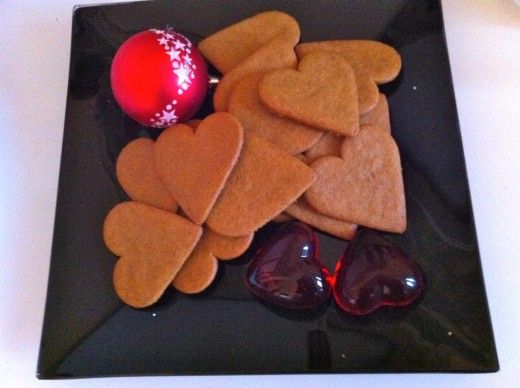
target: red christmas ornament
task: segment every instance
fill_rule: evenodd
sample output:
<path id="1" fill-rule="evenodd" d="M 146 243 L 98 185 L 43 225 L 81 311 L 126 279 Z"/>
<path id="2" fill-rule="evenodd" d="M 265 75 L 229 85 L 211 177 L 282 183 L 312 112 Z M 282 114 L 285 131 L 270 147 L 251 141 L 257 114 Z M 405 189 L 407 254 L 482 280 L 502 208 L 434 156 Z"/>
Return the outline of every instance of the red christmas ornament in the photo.
<path id="1" fill-rule="evenodd" d="M 198 110 L 204 101 L 208 85 L 207 69 L 203 57 L 195 46 L 184 36 L 170 29 L 161 30 L 152 29 L 134 35 L 124 42 L 118 50 L 113 60 L 111 70 L 111 84 L 114 95 L 122 110 L 132 118 L 145 126 L 161 128 L 190 119 Z"/>

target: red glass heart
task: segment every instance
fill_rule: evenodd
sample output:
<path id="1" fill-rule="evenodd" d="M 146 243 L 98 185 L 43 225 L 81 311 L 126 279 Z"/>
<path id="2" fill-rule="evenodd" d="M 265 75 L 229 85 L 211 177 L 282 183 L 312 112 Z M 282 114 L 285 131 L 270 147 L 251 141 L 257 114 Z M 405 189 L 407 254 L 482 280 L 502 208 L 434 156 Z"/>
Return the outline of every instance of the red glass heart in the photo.
<path id="1" fill-rule="evenodd" d="M 259 298 L 267 302 L 290 309 L 311 309 L 319 306 L 329 299 L 331 294 L 330 275 L 318 257 L 318 241 L 312 229 L 303 223 L 297 222 L 292 222 L 283 225 L 275 236 L 260 247 L 249 265 L 246 276 L 246 283 L 249 289 Z"/>
<path id="2" fill-rule="evenodd" d="M 356 315 L 366 315 L 384 306 L 391 307 L 400 307 L 410 305 L 420 297 L 425 288 L 425 284 L 421 269 L 403 250 L 374 231 L 366 230 L 360 232 L 350 243 L 337 266 L 334 278 L 333 295 L 336 302 L 341 309 L 348 313 Z"/>

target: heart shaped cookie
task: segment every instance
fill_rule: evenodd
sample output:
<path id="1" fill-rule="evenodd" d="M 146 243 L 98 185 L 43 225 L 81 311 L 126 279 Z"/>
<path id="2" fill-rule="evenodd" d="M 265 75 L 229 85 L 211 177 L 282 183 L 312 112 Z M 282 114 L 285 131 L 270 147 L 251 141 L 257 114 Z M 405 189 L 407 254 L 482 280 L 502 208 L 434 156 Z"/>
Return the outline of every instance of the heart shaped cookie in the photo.
<path id="1" fill-rule="evenodd" d="M 390 116 L 388 104 L 385 94 L 379 94 L 379 98 L 376 105 L 372 109 L 366 113 L 360 116 L 360 125 L 372 125 L 386 130 L 391 134 Z"/>
<path id="2" fill-rule="evenodd" d="M 211 285 L 218 271 L 218 259 L 198 241 L 199 243 L 186 261 L 173 280 L 172 285 L 177 290 L 186 294 L 194 294 L 202 292 Z"/>
<path id="3" fill-rule="evenodd" d="M 348 240 L 352 239 L 357 229 L 357 225 L 328 216 L 320 213 L 311 207 L 303 197 L 301 197 L 294 203 L 289 206 L 285 211 L 289 215 L 301 221 L 322 231 L 343 239 Z"/>
<path id="4" fill-rule="evenodd" d="M 223 76 L 216 87 L 213 102 L 214 108 L 216 112 L 227 111 L 230 96 L 233 90 L 240 80 L 251 74 L 262 74 L 269 71 L 278 69 L 295 68 L 297 63 L 297 58 L 292 45 L 280 40 L 276 39 L 261 47 L 253 53 L 231 71 Z"/>
<path id="5" fill-rule="evenodd" d="M 254 237 L 254 232 L 244 236 L 234 237 L 224 236 L 216 233 L 206 228 L 204 242 L 208 248 L 213 254 L 221 260 L 226 261 L 234 259 L 243 254 L 249 247 Z"/>
<path id="6" fill-rule="evenodd" d="M 379 95 L 377 84 L 389 82 L 396 78 L 400 71 L 401 67 L 401 58 L 395 49 L 383 43 L 369 40 L 339 40 L 335 41 L 328 41 L 304 43 L 299 44 L 295 49 L 300 59 L 313 52 L 320 52 L 325 51 L 339 54 L 350 63 L 355 72 L 359 103 L 359 109 L 360 113 L 365 113 L 374 107 L 377 102 Z"/>
<path id="7" fill-rule="evenodd" d="M 321 138 L 304 153 L 307 160 L 306 164 L 310 164 L 313 161 L 326 156 L 340 156 L 340 149 L 346 137 L 329 132 L 324 134 Z M 360 115 L 360 125 L 372 125 L 386 130 L 390 133 L 391 132 L 389 110 L 387 100 L 384 94 L 379 94 L 379 98 L 376 105 L 368 112 Z"/>
<path id="8" fill-rule="evenodd" d="M 136 202 L 123 202 L 113 208 L 105 219 L 103 231 L 104 241 L 111 252 L 120 257 L 116 264 L 113 276 L 114 286 L 117 294 L 122 301 L 133 307 L 140 308 L 148 306 L 156 302 L 174 278 L 196 245 L 202 233 L 202 228 L 186 219 L 175 214 Z"/>
<path id="9" fill-rule="evenodd" d="M 396 144 L 387 131 L 373 126 L 363 126 L 356 137 L 346 138 L 341 149 L 341 158 L 333 157 L 327 157 L 317 160 L 311 164 L 311 168 L 316 172 L 317 179 L 313 186 L 305 193 L 305 198 L 312 207 L 324 214 L 353 223 L 385 231 L 400 233 L 406 229 L 406 210 L 399 152 Z"/>
<path id="10" fill-rule="evenodd" d="M 189 294 L 193 294 L 201 292 L 207 288 L 213 281 L 216 275 L 218 268 L 218 259 L 223 260 L 228 260 L 233 259 L 243 254 L 250 245 L 254 235 L 252 234 L 246 236 L 236 237 L 228 237 L 217 234 L 206 228 L 203 233 L 202 237 L 194 250 L 174 279 L 172 285 L 179 291 Z"/>
<path id="11" fill-rule="evenodd" d="M 202 121 L 201 119 L 192 119 L 186 122 L 187 126 L 188 125 L 195 130 L 196 130 L 198 126 L 199 126 Z"/>
<path id="12" fill-rule="evenodd" d="M 284 117 L 288 117 L 310 126 L 348 136 L 353 136 L 358 132 L 359 123 L 358 99 L 354 73 L 351 66 L 339 55 L 333 53 L 316 51 L 304 56 L 298 66 L 298 70 L 287 69 L 277 70 L 266 74 L 259 85 L 259 95 L 261 100 L 271 110 Z"/>
<path id="13" fill-rule="evenodd" d="M 170 194 L 160 178 L 156 170 L 154 160 L 154 140 L 143 138 L 139 138 L 126 145 L 119 154 L 116 164 L 116 172 L 119 183 L 132 200 L 150 205 L 162 209 L 175 212 L 178 207 L 176 202 Z"/>
<path id="14" fill-rule="evenodd" d="M 237 160 L 241 150 L 243 141 L 243 133 L 241 125 L 232 115 L 225 113 L 216 113 L 209 116 L 202 121 L 195 131 L 189 125 L 179 124 L 168 128 L 159 137 L 154 148 L 155 163 L 158 173 L 171 194 L 177 201 L 179 205 L 191 220 L 198 224 L 202 224 L 206 219 L 218 196 L 223 188 L 230 173 Z"/>
<path id="15" fill-rule="evenodd" d="M 213 64 L 221 73 L 227 73 L 240 64 L 248 57 L 260 48 L 276 38 L 293 47 L 299 41 L 300 35 L 300 30 L 297 21 L 289 15 L 285 13 L 277 11 L 266 11 L 241 21 L 215 33 L 201 41 L 197 46 L 207 60 Z"/>
<path id="16" fill-rule="evenodd" d="M 273 218 L 271 221 L 277 223 L 285 223 L 294 220 L 294 217 L 291 216 L 284 212 L 282 212 Z"/>
<path id="17" fill-rule="evenodd" d="M 236 86 L 231 95 L 228 106 L 228 112 L 234 115 L 242 123 L 246 137 L 250 132 L 264 138 L 281 149 L 291 154 L 295 154 L 303 152 L 317 142 L 323 134 L 323 132 L 307 126 L 296 121 L 281 117 L 271 112 L 261 104 L 258 94 L 258 86 L 263 74 L 253 74 L 241 80 Z"/>
<path id="18" fill-rule="evenodd" d="M 326 156 L 340 156 L 340 152 L 341 146 L 345 140 L 345 136 L 341 136 L 334 133 L 329 132 L 324 134 L 314 145 L 307 150 L 304 154 L 306 158 L 307 164 L 309 164 L 315 160 L 319 159 Z"/>
<path id="19" fill-rule="evenodd" d="M 226 185 L 209 216 L 206 224 L 214 231 L 225 236 L 242 236 L 250 234 L 264 225 L 295 201 L 314 181 L 315 175 L 312 169 L 296 158 L 282 151 L 262 138 L 250 135 L 245 141 L 241 156 Z"/>

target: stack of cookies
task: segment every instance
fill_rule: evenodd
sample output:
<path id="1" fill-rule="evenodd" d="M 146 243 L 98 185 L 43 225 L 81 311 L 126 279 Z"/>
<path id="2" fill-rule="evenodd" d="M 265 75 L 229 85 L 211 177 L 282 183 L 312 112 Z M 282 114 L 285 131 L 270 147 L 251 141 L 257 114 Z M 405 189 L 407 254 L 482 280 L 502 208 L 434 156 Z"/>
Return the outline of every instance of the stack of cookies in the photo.
<path id="1" fill-rule="evenodd" d="M 401 67 L 399 55 L 389 46 L 373 41 L 336 41 L 299 44 L 300 32 L 297 22 L 287 14 L 274 11 L 259 14 L 220 31 L 200 42 L 199 49 L 223 75 L 214 94 L 215 113 L 203 119 L 172 126 L 163 131 L 157 140 L 137 139 L 127 145 L 120 153 L 116 167 L 118 180 L 131 200 L 116 206 L 108 215 L 104 227 L 104 239 L 109 249 L 119 257 L 114 273 L 114 283 L 117 294 L 127 304 L 140 308 L 154 304 L 169 285 L 184 293 L 197 293 L 207 288 L 215 278 L 219 261 L 238 257 L 248 248 L 256 231 L 270 221 L 295 218 L 343 239 L 351 239 L 358 225 L 393 232 L 403 232 L 406 227 L 405 203 L 399 153 L 391 134 L 388 107 L 385 96 L 379 93 L 377 85 L 395 79 Z"/>
<path id="2" fill-rule="evenodd" d="M 298 158 L 311 167 L 316 174 L 316 180 L 307 192 L 285 210 L 284 214 L 298 219 L 324 231 L 344 239 L 351 239 L 358 224 L 388 232 L 403 232 L 406 227 L 406 211 L 399 153 L 391 134 L 389 110 L 386 97 L 379 92 L 377 85 L 391 81 L 397 77 L 401 67 L 400 55 L 391 47 L 377 41 L 349 40 L 300 43 L 300 32 L 297 21 L 283 12 L 272 11 L 262 13 L 226 28 L 200 42 L 199 50 L 223 75 L 214 95 L 214 107 L 216 111 L 226 111 L 232 114 L 241 122 L 246 137 L 261 136 L 282 150 Z M 287 220 L 287 216 L 274 219 Z"/>
<path id="3" fill-rule="evenodd" d="M 249 246 L 256 231 L 296 201 L 315 181 L 316 176 L 313 170 L 299 159 L 285 152 L 259 136 L 245 136 L 241 123 L 231 113 L 217 112 L 200 121 L 175 125 L 164 130 L 156 141 L 149 139 L 137 139 L 131 142 L 121 151 L 116 164 L 116 171 L 119 182 L 132 201 L 117 205 L 108 215 L 104 225 L 104 239 L 109 249 L 120 258 L 116 265 L 114 276 L 115 289 L 122 300 L 133 307 L 145 307 L 155 302 L 169 285 L 185 293 L 197 293 L 207 288 L 216 276 L 219 260 L 228 260 L 240 256 Z"/>

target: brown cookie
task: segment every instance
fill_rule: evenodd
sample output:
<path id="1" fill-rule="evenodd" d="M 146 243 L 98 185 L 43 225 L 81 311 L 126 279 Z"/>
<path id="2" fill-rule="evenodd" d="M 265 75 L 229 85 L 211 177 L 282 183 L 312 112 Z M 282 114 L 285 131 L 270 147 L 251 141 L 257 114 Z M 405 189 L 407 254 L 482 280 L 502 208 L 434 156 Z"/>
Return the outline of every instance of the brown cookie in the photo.
<path id="1" fill-rule="evenodd" d="M 225 236 L 242 236 L 252 233 L 264 225 L 281 212 L 294 201 L 311 185 L 315 178 L 313 171 L 301 161 L 279 149 L 260 137 L 250 136 L 246 140 L 239 160 L 229 179 L 225 188 L 216 203 L 207 220 L 207 225 L 214 231 Z"/>
<path id="2" fill-rule="evenodd" d="M 295 68 L 297 63 L 297 58 L 292 45 L 280 40 L 275 39 L 253 53 L 231 71 L 223 76 L 217 85 L 213 99 L 213 103 L 215 111 L 227 111 L 229 99 L 232 92 L 240 80 L 251 74 L 262 74 L 272 70 L 290 68 Z"/>
<path id="3" fill-rule="evenodd" d="M 118 157 L 116 164 L 116 172 L 119 183 L 132 200 L 154 206 L 158 208 L 174 212 L 178 209 L 177 203 L 170 194 L 157 173 L 155 166 L 153 157 L 154 141 L 150 139 L 141 138 L 132 141 L 123 148 Z"/>
<path id="4" fill-rule="evenodd" d="M 258 86 L 263 74 L 252 74 L 241 80 L 233 90 L 229 100 L 228 108 L 228 112 L 234 115 L 241 123 L 244 129 L 245 135 L 252 133 L 264 138 L 281 149 L 291 154 L 295 154 L 303 152 L 317 142 L 324 132 L 317 130 L 295 121 L 276 115 L 261 104 L 258 94 Z"/>
<path id="5" fill-rule="evenodd" d="M 201 119 L 192 119 L 186 122 L 186 124 L 190 126 L 192 128 L 196 130 L 198 126 L 199 126 L 202 121 Z"/>
<path id="6" fill-rule="evenodd" d="M 208 229 L 205 229 L 202 237 L 194 250 L 174 279 L 172 285 L 179 291 L 189 294 L 199 293 L 206 289 L 213 281 L 216 275 L 218 268 L 218 262 L 217 258 L 221 260 L 228 260 L 233 259 L 243 254 L 250 245 L 254 235 L 252 234 L 246 236 L 236 237 L 228 237 L 217 234 Z"/>
<path id="7" fill-rule="evenodd" d="M 209 250 L 211 250 L 215 256 L 222 260 L 230 260 L 236 258 L 244 253 L 249 247 L 253 239 L 255 233 L 251 233 L 247 235 L 236 237 L 223 236 L 214 232 L 209 229 L 205 230 L 205 243 Z"/>
<path id="8" fill-rule="evenodd" d="M 387 130 L 390 134 L 391 132 L 390 117 L 387 99 L 384 94 L 380 94 L 377 104 L 368 112 L 360 116 L 360 125 L 371 125 Z"/>
<path id="9" fill-rule="evenodd" d="M 240 123 L 231 115 L 227 113 L 215 113 L 204 119 L 195 131 L 189 125 L 179 124 L 168 128 L 159 136 L 154 149 L 156 168 L 162 180 L 174 198 L 178 201 L 179 205 L 192 221 L 201 225 L 206 219 L 218 196 L 222 190 L 239 156 L 243 141 L 243 131 Z"/>
<path id="10" fill-rule="evenodd" d="M 315 144 L 304 153 L 308 164 L 312 163 L 313 161 L 326 156 L 340 156 L 340 149 L 345 137 L 332 133 L 326 133 L 318 140 L 319 141 Z"/>
<path id="11" fill-rule="evenodd" d="M 173 280 L 172 285 L 177 290 L 187 294 L 194 294 L 202 292 L 211 285 L 218 271 L 218 259 L 201 243 L 202 239 L 186 261 Z"/>
<path id="12" fill-rule="evenodd" d="M 299 220 L 320 230 L 345 240 L 351 240 L 355 233 L 357 228 L 357 225 L 321 214 L 311 207 L 304 198 L 300 198 L 294 203 L 289 206 L 285 211 L 286 213 Z"/>
<path id="13" fill-rule="evenodd" d="M 290 221 L 294 219 L 293 217 L 289 215 L 284 212 L 282 212 L 276 216 L 270 221 L 278 223 L 284 223 Z"/>
<path id="14" fill-rule="evenodd" d="M 311 165 L 317 176 L 316 182 L 305 194 L 305 198 L 311 206 L 326 215 L 353 223 L 385 231 L 401 233 L 406 229 L 406 210 L 399 152 L 396 144 L 387 131 L 373 126 L 363 126 L 356 137 L 346 138 L 341 149 L 341 158 L 333 157 L 326 157 L 315 161 Z"/>
<path id="15" fill-rule="evenodd" d="M 298 70 L 286 69 L 273 71 L 265 75 L 259 85 L 259 95 L 262 102 L 271 110 L 282 116 L 294 119 L 310 126 L 344 135 L 353 136 L 358 132 L 359 126 L 358 100 L 354 73 L 351 66 L 339 55 L 328 52 L 312 52 L 302 58 L 298 66 Z"/>
<path id="16" fill-rule="evenodd" d="M 391 81 L 397 77 L 401 68 L 401 59 L 396 50 L 389 46 L 380 42 L 368 40 L 339 40 L 335 41 L 328 41 L 304 43 L 298 45 L 296 49 L 299 59 L 312 52 L 323 51 L 333 52 L 339 54 L 351 64 L 356 75 L 359 103 L 359 109 L 360 113 L 365 113 L 374 107 L 377 102 L 379 92 L 376 84 L 381 84 Z"/>
<path id="17" fill-rule="evenodd" d="M 301 153 L 299 154 L 294 155 L 295 157 L 304 163 L 308 165 L 309 163 L 310 165 L 310 163 L 308 159 L 305 155 L 306 154 Z"/>
<path id="18" fill-rule="evenodd" d="M 174 278 L 196 245 L 202 233 L 202 228 L 188 220 L 175 214 L 136 202 L 124 202 L 114 207 L 110 212 L 105 220 L 103 232 L 104 241 L 109 249 L 116 255 L 120 257 L 115 266 L 113 277 L 114 285 L 116 292 L 122 301 L 133 307 L 140 308 L 148 306 L 156 302 Z"/>
<path id="19" fill-rule="evenodd" d="M 278 11 L 269 11 L 261 13 L 232 25 L 204 39 L 198 44 L 198 48 L 209 62 L 210 62 L 223 74 L 227 73 L 237 66 L 261 47 L 267 44 L 276 38 L 281 40 L 294 47 L 299 40 L 300 36 L 300 30 L 297 21 L 289 15 Z"/>

